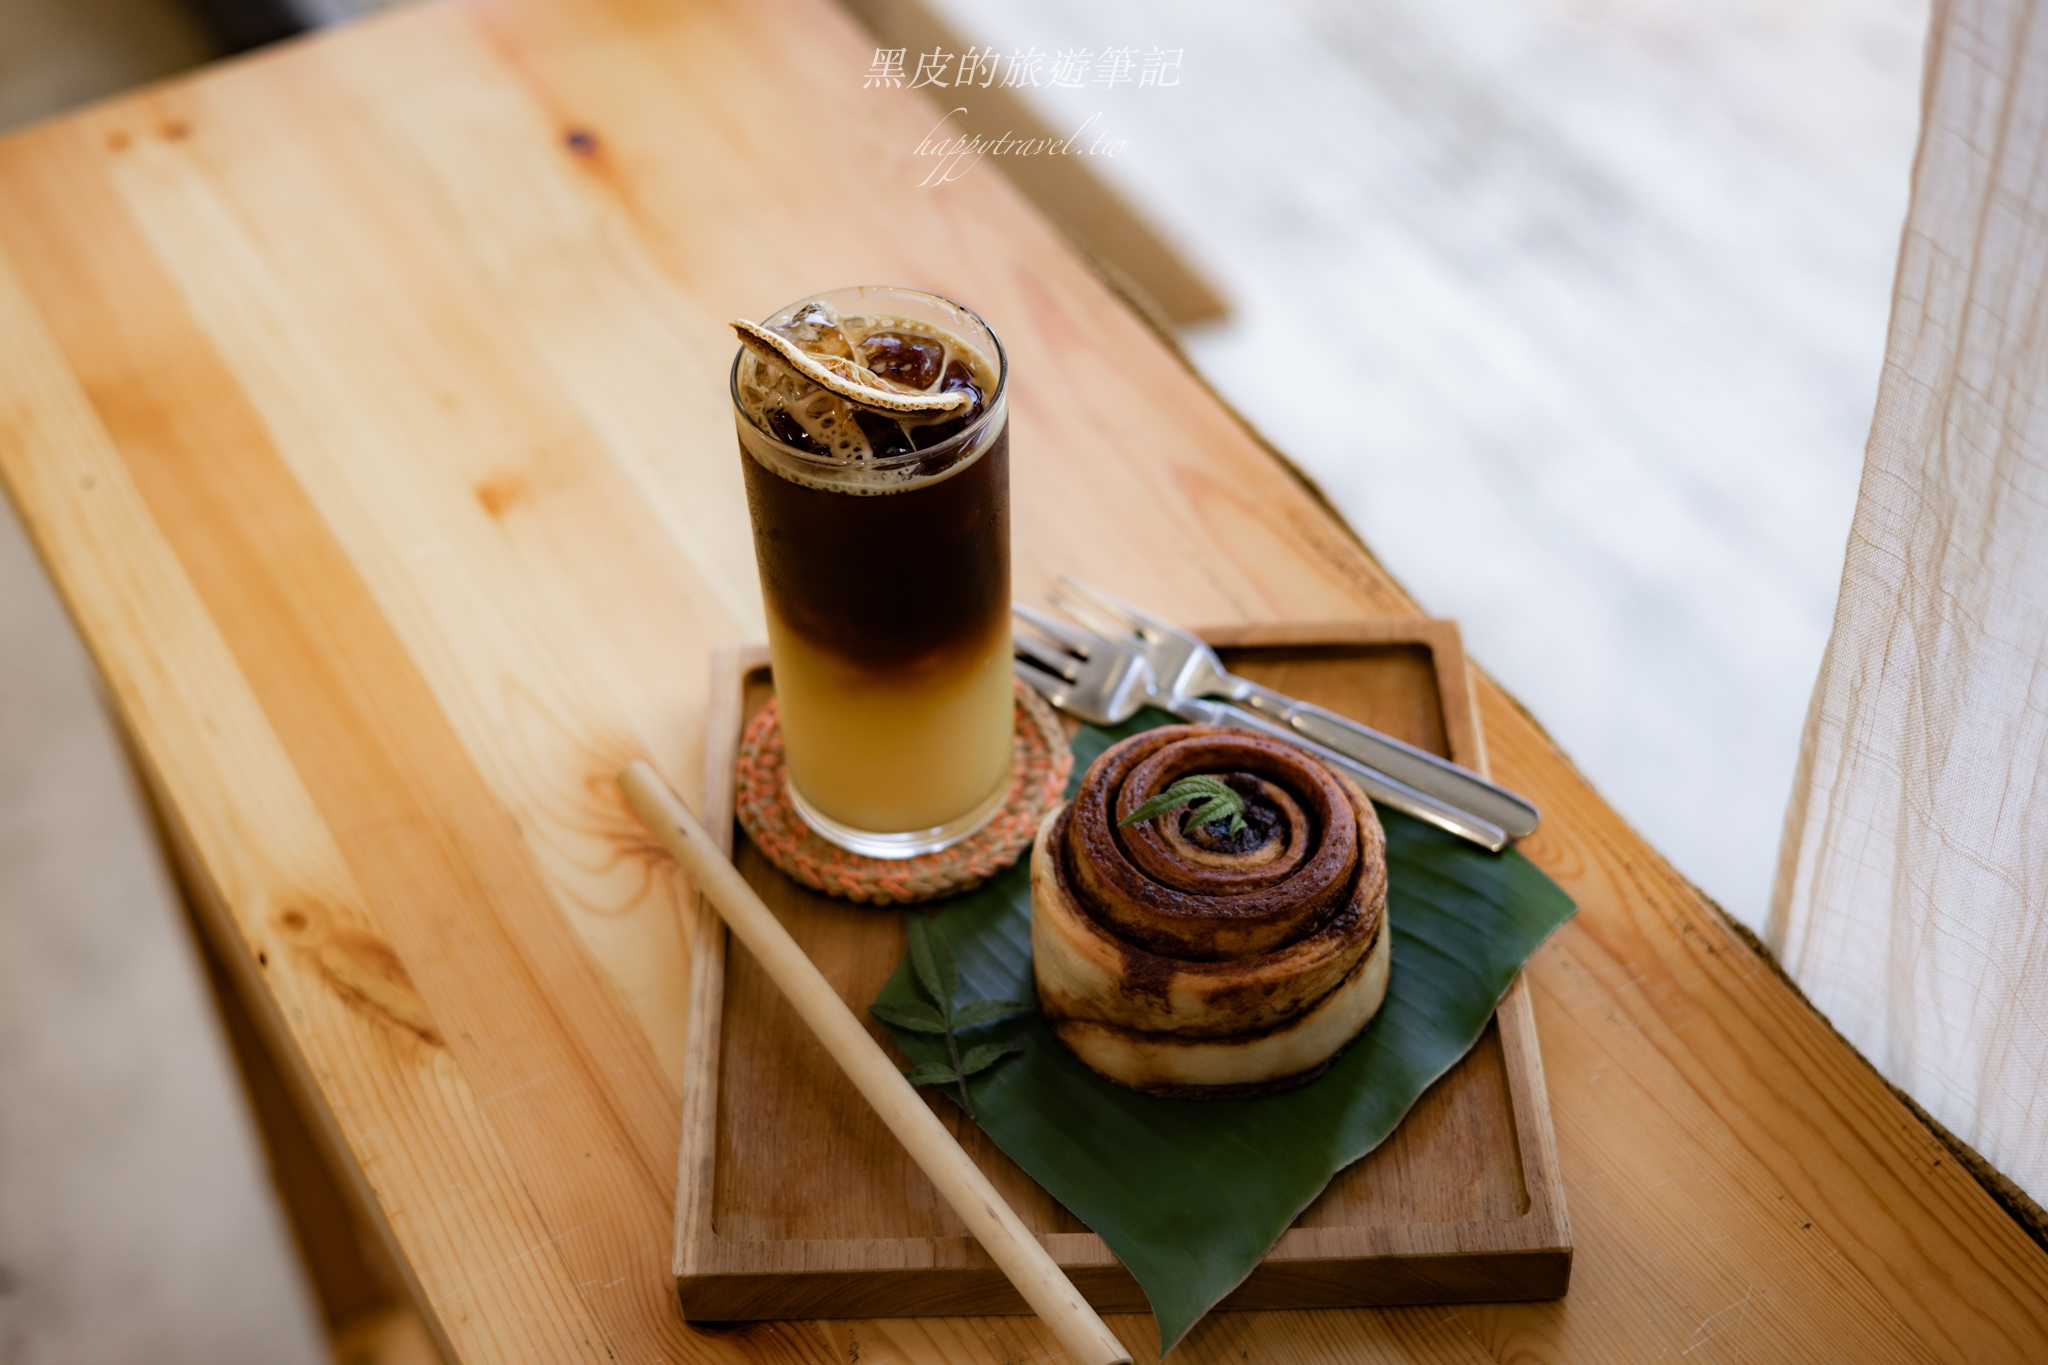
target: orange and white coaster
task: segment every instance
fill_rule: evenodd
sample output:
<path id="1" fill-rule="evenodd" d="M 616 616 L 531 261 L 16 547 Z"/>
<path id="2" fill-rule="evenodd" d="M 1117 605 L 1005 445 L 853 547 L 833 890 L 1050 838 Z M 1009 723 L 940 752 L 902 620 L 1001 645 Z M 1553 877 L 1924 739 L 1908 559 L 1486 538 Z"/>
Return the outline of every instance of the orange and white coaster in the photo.
<path id="1" fill-rule="evenodd" d="M 960 843 L 938 852 L 905 859 L 880 859 L 854 853 L 825 840 L 801 820 L 789 797 L 778 702 L 771 699 L 746 727 L 738 752 L 735 788 L 736 813 L 743 829 L 774 865 L 800 883 L 829 895 L 874 905 L 918 903 L 969 890 L 1011 865 L 1030 846 L 1043 815 L 1062 799 L 1074 760 L 1058 718 L 1037 693 L 1018 681 L 1011 789 L 1004 805 L 988 823 Z"/>

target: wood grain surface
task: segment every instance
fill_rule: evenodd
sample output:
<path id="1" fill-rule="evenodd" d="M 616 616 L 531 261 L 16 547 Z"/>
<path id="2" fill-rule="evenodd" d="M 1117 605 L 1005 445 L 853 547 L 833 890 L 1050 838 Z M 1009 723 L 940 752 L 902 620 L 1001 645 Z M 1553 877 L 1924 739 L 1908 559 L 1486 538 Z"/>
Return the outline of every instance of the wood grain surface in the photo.
<path id="1" fill-rule="evenodd" d="M 0 141 L 0 470 L 94 655 L 204 889 L 200 913 L 451 1360 L 1019 1361 L 1055 1357 L 1030 1318 L 797 1321 L 697 1332 L 679 1315 L 668 1263 L 692 929 L 676 879 L 610 787 L 625 760 L 646 754 L 681 791 L 698 788 L 711 649 L 762 634 L 724 378 L 733 345 L 723 323 L 847 281 L 910 281 L 968 300 L 1002 332 L 1011 353 L 1017 591 L 1028 598 L 1066 570 L 1182 620 L 1253 623 L 1413 614 L 1400 589 L 996 176 L 915 190 L 928 108 L 910 93 L 859 89 L 871 46 L 824 0 L 483 0 L 416 7 L 114 102 Z M 1177 1352 L 1182 1360 L 2037 1360 L 2048 1357 L 2048 1259 L 1763 961 L 1588 788 L 1530 718 L 1482 677 L 1474 683 L 1495 774 L 1542 805 L 1545 825 L 1524 847 L 1583 907 L 1528 971 L 1577 1247 L 1572 1293 L 1557 1303 L 1215 1315 Z M 1149 1318 L 1112 1322 L 1136 1351 L 1155 1349 Z"/>
<path id="2" fill-rule="evenodd" d="M 718 1015 L 693 1023 L 686 1066 L 674 1267 L 685 1313 L 691 1320 L 833 1315 L 862 1310 L 905 1315 L 1020 1312 L 1022 1303 L 752 958 L 706 924 L 693 962 L 692 995 L 723 1002 Z M 1570 1282 L 1571 1237 L 1526 984 L 1519 978 L 1471 1054 L 1426 1093 L 1385 1145 L 1339 1174 L 1222 1307 L 1232 1310 L 1557 1298 Z M 1454 622 L 1396 618 L 1380 622 L 1207 630 L 1232 670 L 1469 765 L 1481 761 L 1465 658 Z M 780 873 L 729 823 L 740 732 L 774 693 L 765 650 L 718 652 L 702 807 L 723 817 L 744 875 L 860 1017 L 906 952 L 902 914 L 818 896 Z M 1102 1243 L 956 1110 L 928 1093 L 928 1102 L 1093 1305 L 1105 1311 L 1146 1312 L 1145 1294 Z M 868 1019 L 869 1032 L 903 1062 L 881 1026 Z"/>

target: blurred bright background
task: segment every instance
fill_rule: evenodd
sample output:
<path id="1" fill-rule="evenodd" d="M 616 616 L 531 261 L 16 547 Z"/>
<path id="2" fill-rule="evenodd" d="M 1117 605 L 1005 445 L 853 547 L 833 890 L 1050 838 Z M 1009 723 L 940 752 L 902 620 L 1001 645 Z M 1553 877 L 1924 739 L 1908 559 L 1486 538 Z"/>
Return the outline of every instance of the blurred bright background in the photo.
<path id="1" fill-rule="evenodd" d="M 1461 620 L 1470 652 L 1530 708 L 1611 801 L 1710 896 L 1753 927 L 1764 913 L 1804 712 L 1826 639 L 1876 386 L 1914 137 L 1925 4 L 1917 0 L 1276 0 L 1254 7 L 1219 0 L 846 0 L 865 17 L 932 24 L 999 51 L 1178 51 L 1177 84 L 1023 88 L 1029 112 L 1063 133 L 1088 121 L 1125 147 L 1087 164 L 1227 306 L 1224 317 L 1180 329 L 1186 351 L 1215 387 L 1323 490 L 1427 611 Z M 307 1360 L 323 1348 L 175 899 L 63 614 L 8 514 L 0 519 L 0 1362 Z M 0 128 L 17 125 L 279 34 L 377 6 L 366 0 L 0 0 Z"/>
<path id="2" fill-rule="evenodd" d="M 1711 0 L 1274 0 L 1252 11 L 1226 0 L 938 0 L 960 39 L 1009 50 L 1184 49 L 1178 87 L 1039 87 L 1029 95 L 1059 132 L 1089 119 L 1129 146 L 1088 164 L 1145 212 L 1227 299 L 1227 320 L 1186 330 L 1186 349 L 1213 385 L 1325 491 L 1376 555 L 1431 613 L 1460 619 L 1470 653 L 1525 703 L 1614 805 L 1695 883 L 1752 928 L 1764 916 L 1805 711 L 1829 628 L 1875 395 L 1918 116 L 1918 71 L 1928 8 L 1917 0 Z"/>

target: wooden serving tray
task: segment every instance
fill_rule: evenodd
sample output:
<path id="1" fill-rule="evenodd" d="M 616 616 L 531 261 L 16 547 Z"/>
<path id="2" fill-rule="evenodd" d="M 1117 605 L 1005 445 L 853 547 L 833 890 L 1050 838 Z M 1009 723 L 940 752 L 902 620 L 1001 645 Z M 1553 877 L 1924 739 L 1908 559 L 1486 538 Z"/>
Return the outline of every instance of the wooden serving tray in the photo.
<path id="1" fill-rule="evenodd" d="M 1025 1305 L 744 951 L 731 951 L 716 913 L 700 906 L 693 971 L 673 1266 L 685 1315 L 692 1320 L 1024 1313 Z M 1519 976 L 1471 1054 L 1427 1092 L 1385 1144 L 1338 1175 L 1220 1309 L 1269 1309 L 1559 1298 L 1569 1283 L 1572 1245 L 1527 989 Z M 1486 760 L 1455 623 L 1403 620 L 1335 625 L 1239 627 L 1204 632 L 1234 670 L 1483 771 Z M 789 881 L 742 837 L 735 862 L 860 1017 L 906 951 L 902 912 L 836 902 Z M 1147 1311 L 1144 1294 L 1107 1248 L 946 1102 L 930 1103 L 1092 1304 L 1107 1312 Z M 744 723 L 773 693 L 764 649 L 720 651 L 707 750 L 706 829 L 733 840 L 733 757 Z M 869 1019 L 869 1030 L 900 1058 L 884 1032 Z"/>

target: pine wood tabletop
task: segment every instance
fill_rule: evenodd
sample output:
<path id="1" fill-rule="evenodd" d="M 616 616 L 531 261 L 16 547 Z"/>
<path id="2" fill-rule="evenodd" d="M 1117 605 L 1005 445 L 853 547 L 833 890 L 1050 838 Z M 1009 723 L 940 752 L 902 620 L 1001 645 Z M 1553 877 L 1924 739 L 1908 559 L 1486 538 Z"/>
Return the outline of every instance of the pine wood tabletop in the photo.
<path id="1" fill-rule="evenodd" d="M 689 960 L 681 886 L 612 790 L 612 773 L 644 754 L 683 792 L 699 792 L 711 650 L 763 634 L 724 375 L 735 345 L 723 323 L 844 282 L 909 282 L 971 302 L 1010 350 L 1017 594 L 1071 571 L 1186 621 L 1229 624 L 1416 614 L 1397 584 L 988 167 L 934 191 L 914 153 L 932 110 L 911 92 L 861 88 L 873 45 L 826 0 L 478 0 L 416 7 L 100 106 L 0 141 L 0 473 L 93 652 L 188 869 L 207 930 L 454 1360 L 1008 1362 L 1058 1356 L 1030 1318 L 783 1322 L 701 1332 L 683 1323 L 668 1265 Z M 1546 812 L 1526 849 L 1582 906 L 1529 971 L 1577 1257 L 1565 1300 L 1495 1306 L 1212 1315 L 1176 1354 L 1181 1361 L 2048 1360 L 2048 1257 L 1746 942 L 1590 790 L 1532 720 L 1482 676 L 1476 686 L 1493 771 Z M 1148 1317 L 1112 1321 L 1138 1352 L 1156 1350 Z"/>

